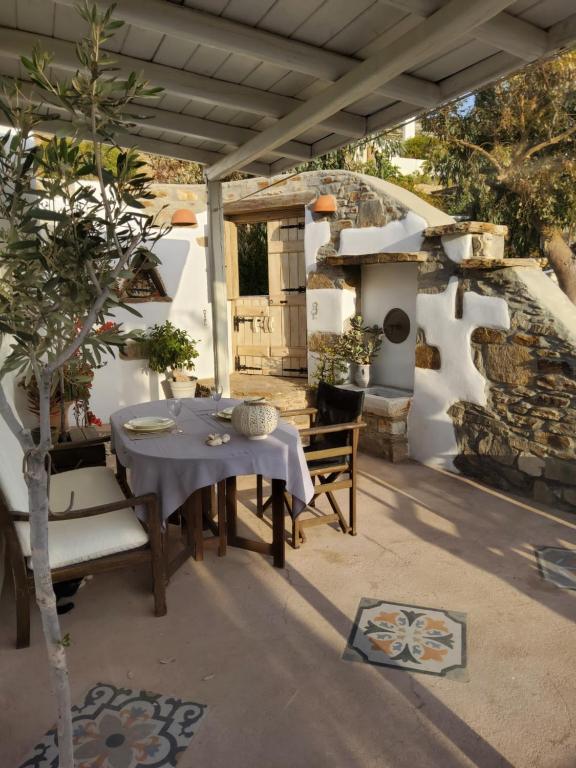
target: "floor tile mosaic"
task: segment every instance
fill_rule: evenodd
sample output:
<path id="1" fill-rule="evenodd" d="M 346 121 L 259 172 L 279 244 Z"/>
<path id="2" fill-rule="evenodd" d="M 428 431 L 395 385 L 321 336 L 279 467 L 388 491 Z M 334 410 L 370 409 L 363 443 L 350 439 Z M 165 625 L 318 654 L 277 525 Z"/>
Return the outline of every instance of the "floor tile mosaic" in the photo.
<path id="1" fill-rule="evenodd" d="M 536 556 L 539 568 L 543 578 L 561 588 L 568 589 L 576 589 L 576 550 L 558 547 L 547 546 L 536 548 Z"/>
<path id="2" fill-rule="evenodd" d="M 177 765 L 178 757 L 186 750 L 206 710 L 204 705 L 146 691 L 135 691 L 106 684 L 98 684 L 88 692 L 82 705 L 73 707 L 74 745 L 76 768 L 172 768 Z M 41 742 L 36 745 L 20 768 L 58 768 L 57 736 L 53 728 L 45 736 Z"/>
<path id="3" fill-rule="evenodd" d="M 466 661 L 466 615 L 456 612 L 390 602 L 362 597 L 344 657 L 346 660 L 357 661 L 439 676 L 448 676 L 462 679 L 465 675 Z"/>

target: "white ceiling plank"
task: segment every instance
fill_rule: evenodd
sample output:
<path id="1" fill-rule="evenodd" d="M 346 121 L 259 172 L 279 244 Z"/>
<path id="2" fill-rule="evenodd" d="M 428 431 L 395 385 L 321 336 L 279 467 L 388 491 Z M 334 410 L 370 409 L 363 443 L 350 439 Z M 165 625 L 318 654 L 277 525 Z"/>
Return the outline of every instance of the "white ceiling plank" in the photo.
<path id="1" fill-rule="evenodd" d="M 288 113 L 301 104 L 299 100 L 199 75 L 128 57 L 118 54 L 114 57 L 120 72 L 125 74 L 131 71 L 141 72 L 152 84 L 164 87 L 167 92 L 197 100 L 278 118 Z M 76 71 L 77 65 L 74 45 L 68 42 L 15 30 L 0 28 L 0 51 L 17 58 L 21 57 L 22 51 L 31 50 L 37 40 L 45 49 L 54 53 L 57 64 L 71 71 Z M 365 134 L 365 118 L 342 112 L 328 119 L 327 126 L 345 135 L 356 136 Z"/>
<path id="2" fill-rule="evenodd" d="M 324 0 L 278 0 L 263 17 L 259 23 L 259 28 L 281 36 L 289 37 L 294 34 L 297 30 L 324 2 Z"/>
<path id="3" fill-rule="evenodd" d="M 185 67 L 186 71 L 210 77 L 214 76 L 217 71 L 230 55 L 230 52 L 220 49 L 203 45 L 198 45 L 186 63 Z"/>
<path id="4" fill-rule="evenodd" d="M 3 0 L 0 3 L 0 24 L 6 26 L 13 27 L 17 27 L 17 21 L 16 6 L 17 0 Z"/>
<path id="5" fill-rule="evenodd" d="M 256 68 L 259 64 L 254 58 L 232 53 L 222 64 L 218 69 L 214 75 L 218 78 L 229 82 L 242 83 Z"/>
<path id="6" fill-rule="evenodd" d="M 574 3 L 570 0 L 543 0 L 534 4 L 529 8 L 524 11 L 521 15 L 524 20 L 541 27 L 550 27 L 557 23 L 561 23 L 570 13 L 574 11 Z"/>
<path id="7" fill-rule="evenodd" d="M 455 98 L 472 90 L 476 90 L 500 78 L 519 70 L 524 64 L 523 60 L 505 52 L 501 52 L 477 64 L 447 78 L 440 84 L 444 102 Z"/>
<path id="8" fill-rule="evenodd" d="M 404 121 L 414 116 L 413 106 L 398 102 L 397 103 L 372 114 L 369 119 L 368 122 L 370 132 L 375 132 L 384 130 L 398 125 Z"/>
<path id="9" fill-rule="evenodd" d="M 392 26 L 395 26 L 407 13 L 385 6 L 379 2 L 373 4 L 331 39 L 329 45 L 330 49 L 346 55 L 361 59 L 366 58 L 358 52 L 380 36 Z"/>
<path id="10" fill-rule="evenodd" d="M 118 0 L 116 14 L 131 24 L 203 44 L 188 61 L 186 70 L 211 76 L 231 52 L 278 64 L 288 70 L 296 70 L 329 82 L 333 82 L 356 66 L 358 60 L 344 55 L 319 48 L 260 29 L 183 7 L 167 3 L 163 0 Z M 433 105 L 428 96 L 434 85 L 416 80 L 409 92 L 402 95 L 411 101 L 426 106 Z M 398 81 L 381 88 L 384 95 L 400 99 L 402 91 L 410 81 L 409 75 Z M 290 14 L 296 13 L 300 7 L 289 1 Z M 59 0 L 63 4 L 74 5 L 76 0 Z M 97 0 L 103 6 L 107 6 L 107 0 Z M 309 5 L 311 0 L 301 0 Z M 274 6 L 272 12 L 280 6 Z"/>
<path id="11" fill-rule="evenodd" d="M 261 20 L 274 4 L 276 0 L 230 0 L 223 11 L 223 17 L 233 20 L 242 22 L 246 24 L 255 25 Z"/>
<path id="12" fill-rule="evenodd" d="M 576 12 L 562 21 L 554 25 L 549 29 L 548 36 L 548 51 L 551 52 L 566 48 L 570 48 L 576 44 Z"/>
<path id="13" fill-rule="evenodd" d="M 44 0 L 19 0 L 17 7 L 17 24 L 19 28 L 29 30 L 41 34 L 52 35 L 54 28 L 54 21 L 55 7 L 52 3 L 48 3 Z"/>
<path id="14" fill-rule="evenodd" d="M 431 79 L 437 82 L 442 81 L 453 73 L 464 70 L 497 53 L 498 50 L 471 38 L 460 38 L 460 45 L 454 47 L 446 52 L 438 51 L 432 59 L 428 58 L 421 66 L 417 66 L 412 70 L 414 74 Z"/>
<path id="15" fill-rule="evenodd" d="M 76 41 L 82 38 L 88 32 L 88 25 L 78 14 L 70 13 L 69 9 L 59 5 L 55 5 L 54 35 L 59 38 L 72 41 Z"/>
<path id="16" fill-rule="evenodd" d="M 166 35 L 162 41 L 155 54 L 153 61 L 159 64 L 180 69 L 184 67 L 186 63 L 197 47 L 197 45 L 186 40 L 172 36 Z"/>
<path id="17" fill-rule="evenodd" d="M 120 50 L 123 55 L 132 56 L 142 59 L 152 59 L 164 37 L 163 33 L 131 26 Z"/>
<path id="18" fill-rule="evenodd" d="M 296 36 L 299 41 L 322 47 L 344 28 L 348 26 L 351 22 L 373 4 L 375 0 L 357 0 L 353 3 L 348 0 L 327 0 L 297 29 Z"/>
<path id="19" fill-rule="evenodd" d="M 485 0 L 481 3 L 470 4 L 468 0 L 451 0 L 446 5 L 423 22 L 414 30 L 399 39 L 386 50 L 363 62 L 333 85 L 283 118 L 278 123 L 257 136 L 207 170 L 207 177 L 212 180 L 220 178 L 258 158 L 261 153 L 269 151 L 318 123 L 324 121 L 327 116 L 372 92 L 382 83 L 395 77 L 408 67 L 428 57 L 446 39 L 456 39 L 500 12 L 510 4 L 510 0 Z"/>
<path id="20" fill-rule="evenodd" d="M 264 90 L 270 90 L 280 79 L 284 77 L 286 70 L 274 64 L 262 62 L 242 81 L 242 84 L 248 86 Z M 285 95 L 294 95 L 292 93 Z M 299 93 L 298 89 L 295 93 Z"/>
<path id="21" fill-rule="evenodd" d="M 421 19 L 417 16 L 411 14 L 407 14 L 401 19 L 375 38 L 367 45 L 365 45 L 357 51 L 357 55 L 362 59 L 368 58 L 393 42 L 400 36 L 410 31 L 419 25 Z"/>

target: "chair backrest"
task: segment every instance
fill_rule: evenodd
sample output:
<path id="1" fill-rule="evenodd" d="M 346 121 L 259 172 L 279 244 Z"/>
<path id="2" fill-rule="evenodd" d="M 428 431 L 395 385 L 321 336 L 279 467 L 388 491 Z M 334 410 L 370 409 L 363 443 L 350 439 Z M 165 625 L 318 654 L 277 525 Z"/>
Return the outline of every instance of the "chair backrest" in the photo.
<path id="1" fill-rule="evenodd" d="M 3 417 L 0 414 L 0 490 L 10 511 L 15 511 L 25 513 L 29 511 L 28 490 L 22 472 L 23 450 L 17 439 L 9 428 Z M 15 374 L 9 373 L 0 380 L 7 399 L 15 414 L 17 414 L 14 403 L 14 390 L 16 385 Z M 0 364 L 3 358 L 0 353 Z"/>
<path id="2" fill-rule="evenodd" d="M 327 426 L 356 421 L 361 417 L 364 400 L 364 392 L 344 389 L 320 381 L 318 386 L 316 407 L 317 413 L 315 424 L 319 426 Z M 337 448 L 350 443 L 349 434 L 335 433 L 322 436 L 322 442 L 328 442 Z"/>

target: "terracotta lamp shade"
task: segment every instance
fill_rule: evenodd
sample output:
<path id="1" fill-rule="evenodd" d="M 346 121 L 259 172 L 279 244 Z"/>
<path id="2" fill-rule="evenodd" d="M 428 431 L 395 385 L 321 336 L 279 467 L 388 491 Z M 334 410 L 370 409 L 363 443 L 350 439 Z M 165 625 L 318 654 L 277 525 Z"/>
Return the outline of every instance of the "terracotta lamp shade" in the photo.
<path id="1" fill-rule="evenodd" d="M 335 195 L 325 194 L 327 195 L 320 195 L 314 203 L 312 208 L 314 213 L 322 213 L 324 214 L 335 213 L 337 209 L 337 204 Z"/>
<path id="2" fill-rule="evenodd" d="M 173 214 L 171 218 L 171 224 L 174 226 L 197 226 L 197 220 L 196 216 L 194 212 L 188 209 L 177 209 Z"/>

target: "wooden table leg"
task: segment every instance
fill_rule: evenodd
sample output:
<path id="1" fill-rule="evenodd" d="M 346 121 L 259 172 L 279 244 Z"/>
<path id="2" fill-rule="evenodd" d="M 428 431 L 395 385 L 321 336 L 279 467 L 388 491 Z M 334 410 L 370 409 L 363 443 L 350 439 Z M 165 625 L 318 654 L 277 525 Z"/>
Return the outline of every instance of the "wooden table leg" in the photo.
<path id="1" fill-rule="evenodd" d="M 272 517 L 273 537 L 272 550 L 274 567 L 283 568 L 285 564 L 285 545 L 284 522 L 284 512 L 285 508 L 284 503 L 285 481 L 278 479 L 272 479 Z"/>
<path id="2" fill-rule="evenodd" d="M 222 557 L 226 555 L 227 532 L 226 527 L 226 484 L 227 486 L 226 479 L 218 483 L 217 491 L 218 519 L 218 533 L 219 537 L 218 552 L 218 556 Z"/>
<path id="3" fill-rule="evenodd" d="M 202 516 L 202 496 L 201 491 L 195 491 L 189 498 L 184 505 L 186 520 L 187 549 L 197 562 L 204 560 L 203 545 Z"/>
<path id="4" fill-rule="evenodd" d="M 237 488 L 236 477 L 231 477 L 226 480 L 226 508 L 227 530 L 227 541 L 230 546 L 234 546 L 237 539 Z"/>

